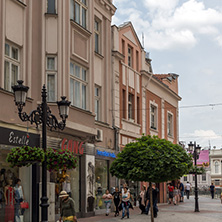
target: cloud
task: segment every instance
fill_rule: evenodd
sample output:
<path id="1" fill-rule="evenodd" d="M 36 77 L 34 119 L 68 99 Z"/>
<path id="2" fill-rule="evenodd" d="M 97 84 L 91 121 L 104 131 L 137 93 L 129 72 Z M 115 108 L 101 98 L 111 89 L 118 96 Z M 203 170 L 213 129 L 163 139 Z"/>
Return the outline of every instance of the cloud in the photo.
<path id="1" fill-rule="evenodd" d="M 215 39 L 218 43 L 218 45 L 222 47 L 222 34 L 221 36 L 217 36 Z"/>

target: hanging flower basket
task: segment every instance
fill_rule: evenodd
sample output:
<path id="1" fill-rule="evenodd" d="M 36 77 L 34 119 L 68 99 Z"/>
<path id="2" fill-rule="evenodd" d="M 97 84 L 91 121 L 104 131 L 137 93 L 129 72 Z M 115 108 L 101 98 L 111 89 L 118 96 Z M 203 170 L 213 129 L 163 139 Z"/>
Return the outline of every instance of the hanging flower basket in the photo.
<path id="1" fill-rule="evenodd" d="M 50 148 L 51 149 L 47 149 L 47 154 L 46 152 L 47 158 L 47 169 L 50 171 L 57 171 L 61 169 L 61 170 L 70 169 L 75 169 L 77 166 L 77 158 L 73 153 L 68 150 L 64 150 L 58 149 L 60 150 L 54 150 Z"/>
<path id="2" fill-rule="evenodd" d="M 33 164 L 38 162 L 42 162 L 44 159 L 44 152 L 41 148 L 35 147 L 25 146 L 20 147 L 12 148 L 6 159 L 7 162 L 11 164 L 9 165 L 12 167 L 18 167 L 27 166 L 27 167 Z"/>

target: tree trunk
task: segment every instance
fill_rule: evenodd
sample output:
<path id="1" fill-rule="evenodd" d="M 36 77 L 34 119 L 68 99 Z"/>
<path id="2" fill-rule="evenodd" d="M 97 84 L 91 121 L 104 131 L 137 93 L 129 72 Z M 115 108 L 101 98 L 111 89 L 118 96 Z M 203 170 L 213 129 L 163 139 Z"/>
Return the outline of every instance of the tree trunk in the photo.
<path id="1" fill-rule="evenodd" d="M 152 184 L 153 183 L 149 182 L 149 190 L 150 202 L 150 206 L 151 218 L 151 222 L 154 222 L 153 205 L 153 201 L 152 192 Z"/>

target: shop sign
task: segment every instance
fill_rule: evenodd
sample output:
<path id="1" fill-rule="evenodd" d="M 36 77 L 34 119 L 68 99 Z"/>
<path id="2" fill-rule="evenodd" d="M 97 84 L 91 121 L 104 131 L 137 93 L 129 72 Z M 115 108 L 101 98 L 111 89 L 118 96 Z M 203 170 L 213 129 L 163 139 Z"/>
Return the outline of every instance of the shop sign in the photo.
<path id="1" fill-rule="evenodd" d="M 71 140 L 69 140 L 65 138 L 62 141 L 61 145 L 61 149 L 64 150 L 68 150 L 76 154 L 79 154 L 83 155 L 84 149 L 82 145 L 83 145 L 83 142 L 80 142 L 69 139 Z"/>
<path id="2" fill-rule="evenodd" d="M 100 156 L 102 156 L 116 158 L 116 154 L 114 153 L 109 152 L 105 151 L 96 150 L 96 154 Z"/>
<path id="3" fill-rule="evenodd" d="M 15 146 L 29 146 L 33 147 L 35 146 L 39 146 L 40 139 L 40 135 L 38 134 L 29 133 L 12 129 L 0 127 L 0 133 L 1 135 L 0 140 L 0 144 Z"/>

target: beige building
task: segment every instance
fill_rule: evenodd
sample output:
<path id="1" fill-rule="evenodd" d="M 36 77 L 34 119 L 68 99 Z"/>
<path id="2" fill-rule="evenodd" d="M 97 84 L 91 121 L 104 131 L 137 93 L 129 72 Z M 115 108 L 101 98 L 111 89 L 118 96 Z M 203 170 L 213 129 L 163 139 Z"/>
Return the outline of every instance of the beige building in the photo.
<path id="1" fill-rule="evenodd" d="M 178 102 L 182 99 L 178 94 L 178 75 L 174 73 L 154 75 L 151 64 L 151 60 L 141 44 L 131 22 L 127 22 L 118 27 L 116 26 L 112 26 L 113 43 L 113 59 L 114 93 L 115 99 L 113 113 L 115 117 L 115 126 L 119 128 L 119 138 L 120 150 L 128 143 L 135 140 L 143 134 L 148 135 L 156 135 L 171 141 L 174 143 L 178 143 Z M 166 186 L 160 183 L 160 202 L 166 202 Z M 130 183 L 131 188 L 136 194 L 140 189 L 139 184 Z"/>
<path id="2" fill-rule="evenodd" d="M 59 118 L 56 102 L 63 95 L 71 101 L 71 105 L 66 127 L 64 131 L 47 131 L 47 147 L 67 149 L 68 144 L 77 144 L 79 150 L 76 154 L 79 160 L 77 169 L 67 172 L 71 178 L 69 191 L 75 202 L 75 206 L 78 217 L 91 215 L 95 214 L 95 209 L 100 210 L 104 208 L 100 201 L 101 195 L 108 187 L 115 186 L 115 179 L 111 178 L 108 171 L 110 165 L 116 154 L 114 140 L 113 121 L 111 109 L 112 104 L 111 93 L 112 88 L 111 39 L 111 19 L 116 9 L 110 0 L 0 0 L 0 98 L 2 105 L 0 112 L 0 129 L 2 135 L 6 135 L 6 139 L 0 138 L 0 164 L 1 176 L 5 182 L 0 184 L 0 189 L 4 189 L 10 177 L 14 180 L 19 177 L 25 190 L 25 195 L 30 204 L 30 209 L 26 210 L 24 216 L 24 221 L 40 221 L 39 216 L 38 201 L 41 196 L 41 184 L 38 167 L 11 169 L 4 159 L 12 147 L 25 145 L 21 143 L 11 143 L 10 136 L 26 137 L 30 136 L 28 145 L 33 146 L 39 146 L 41 131 L 41 127 L 37 129 L 29 123 L 21 121 L 18 116 L 18 112 L 15 106 L 11 86 L 15 85 L 18 79 L 24 80 L 24 85 L 29 85 L 28 100 L 24 109 L 27 113 L 36 108 L 41 101 L 41 88 L 45 83 L 48 94 L 48 104 L 53 113 Z M 48 173 L 49 221 L 55 221 L 59 216 L 59 207 L 58 192 L 64 188 L 61 180 L 62 172 Z M 0 212 L 0 220 L 4 222 L 5 214 L 4 207 Z M 84 152 L 79 152 L 83 146 Z"/>

